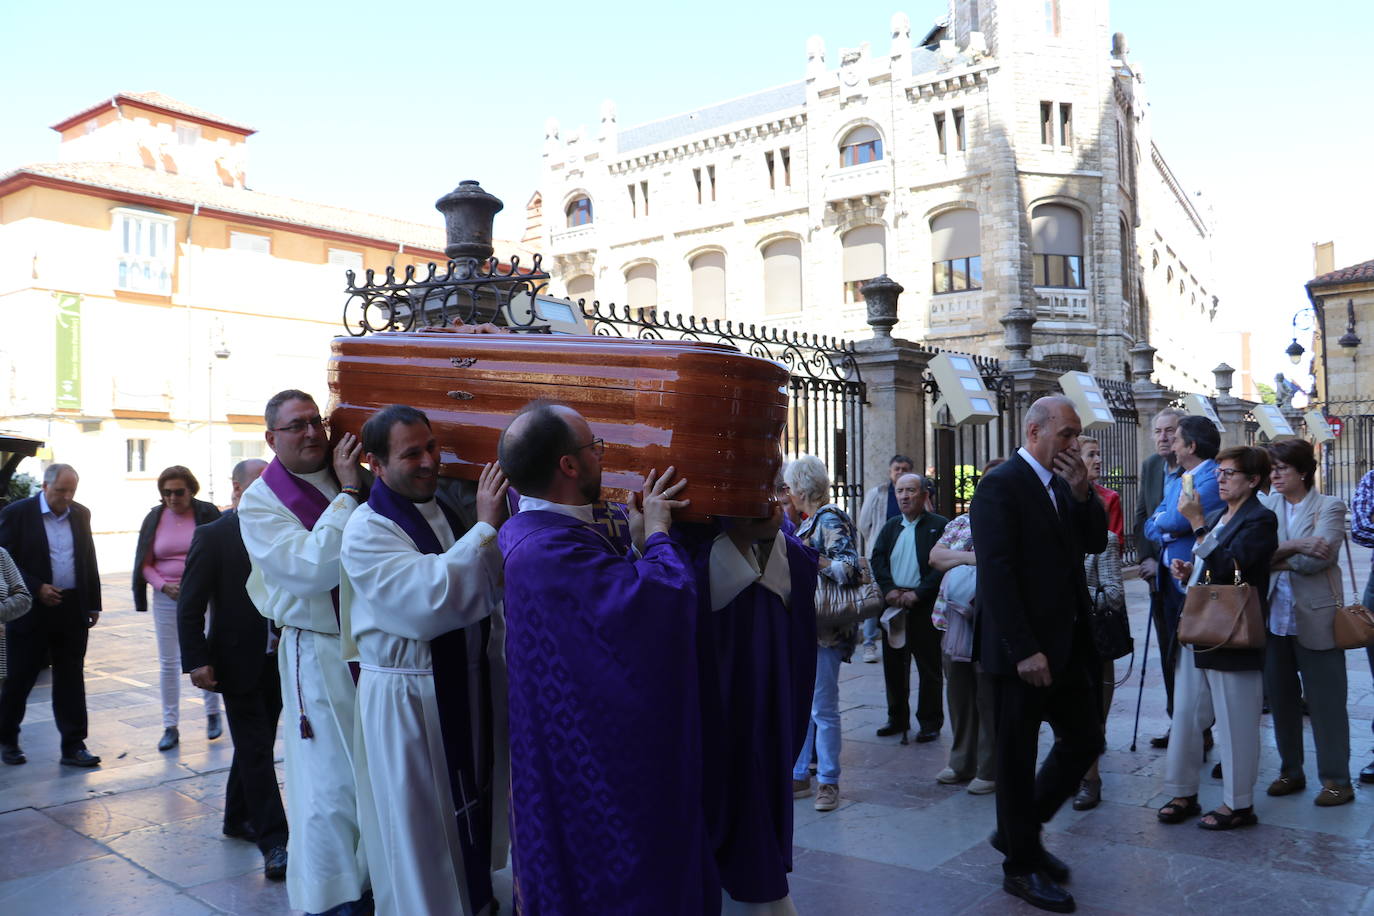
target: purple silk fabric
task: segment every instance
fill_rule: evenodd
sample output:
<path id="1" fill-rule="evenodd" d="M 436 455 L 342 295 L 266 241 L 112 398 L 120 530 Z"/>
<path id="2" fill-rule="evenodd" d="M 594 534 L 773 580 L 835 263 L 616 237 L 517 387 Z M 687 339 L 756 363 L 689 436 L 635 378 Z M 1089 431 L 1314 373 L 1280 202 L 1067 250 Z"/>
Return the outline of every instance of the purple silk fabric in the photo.
<path id="1" fill-rule="evenodd" d="M 312 530 L 320 517 L 331 503 L 317 488 L 287 471 L 275 456 L 261 476 L 268 487 L 287 509 L 292 512 L 307 530 Z"/>
<path id="2" fill-rule="evenodd" d="M 764 903 L 778 900 L 789 894 L 786 875 L 792 870 L 793 801 L 791 785 L 793 766 L 805 739 L 815 681 L 816 651 L 815 593 L 818 553 L 789 535 L 786 539 L 791 589 L 790 609 L 773 593 L 756 584 L 748 587 L 720 611 L 710 611 L 709 560 L 716 529 L 681 529 L 682 540 L 690 545 L 701 601 L 699 661 L 704 729 L 704 792 L 709 830 L 723 888 L 739 903 Z"/>
<path id="3" fill-rule="evenodd" d="M 517 912 L 525 916 L 604 914 L 680 916 L 720 912 L 719 885 L 707 839 L 701 792 L 701 729 L 696 663 L 697 594 L 689 557 L 684 548 L 660 533 L 648 538 L 642 559 L 626 555 L 596 528 L 556 512 L 531 511 L 518 514 L 503 526 L 498 539 L 504 556 L 511 758 L 511 829 Z"/>

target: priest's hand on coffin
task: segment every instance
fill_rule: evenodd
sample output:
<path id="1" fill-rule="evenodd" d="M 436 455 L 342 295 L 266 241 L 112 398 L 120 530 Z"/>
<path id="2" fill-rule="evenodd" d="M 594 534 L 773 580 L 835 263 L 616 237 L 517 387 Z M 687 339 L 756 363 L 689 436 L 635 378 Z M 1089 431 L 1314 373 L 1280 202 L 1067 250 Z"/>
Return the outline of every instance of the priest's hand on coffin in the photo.
<path id="1" fill-rule="evenodd" d="M 637 509 L 635 494 L 631 493 L 629 501 L 625 505 L 627 513 L 631 539 L 635 549 L 642 554 L 644 549 L 645 533 L 645 523 L 643 514 Z"/>
<path id="2" fill-rule="evenodd" d="M 672 510 L 689 507 L 691 501 L 675 499 L 687 485 L 687 480 L 683 479 L 670 484 L 676 468 L 670 466 L 661 477 L 656 477 L 656 470 L 651 469 L 645 481 L 643 490 L 639 497 L 642 507 L 646 539 L 656 533 L 667 533 L 672 523 Z"/>
<path id="3" fill-rule="evenodd" d="M 362 488 L 363 474 L 361 462 L 363 455 L 363 444 L 353 433 L 344 433 L 338 445 L 334 446 L 334 476 L 339 478 L 339 486 L 344 489 L 351 488 Z"/>
<path id="4" fill-rule="evenodd" d="M 484 467 L 478 482 L 476 501 L 476 512 L 478 520 L 484 522 L 498 529 L 508 516 L 508 508 L 506 497 L 509 484 L 503 472 L 496 463 L 488 463 Z"/>

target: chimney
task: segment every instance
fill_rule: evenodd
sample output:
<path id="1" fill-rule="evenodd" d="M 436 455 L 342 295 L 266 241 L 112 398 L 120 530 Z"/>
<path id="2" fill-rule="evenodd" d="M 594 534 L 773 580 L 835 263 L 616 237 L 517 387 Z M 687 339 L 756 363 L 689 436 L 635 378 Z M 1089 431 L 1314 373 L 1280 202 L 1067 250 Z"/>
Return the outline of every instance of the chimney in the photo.
<path id="1" fill-rule="evenodd" d="M 1334 242 L 1313 243 L 1313 276 L 1319 276 L 1334 271 Z"/>

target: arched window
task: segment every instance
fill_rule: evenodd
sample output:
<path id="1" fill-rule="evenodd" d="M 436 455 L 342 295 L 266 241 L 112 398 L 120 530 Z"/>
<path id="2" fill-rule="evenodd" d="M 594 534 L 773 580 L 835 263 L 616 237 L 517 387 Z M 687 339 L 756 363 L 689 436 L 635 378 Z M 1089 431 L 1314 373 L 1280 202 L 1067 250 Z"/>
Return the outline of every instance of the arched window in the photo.
<path id="1" fill-rule="evenodd" d="M 580 195 L 568 203 L 566 210 L 568 228 L 592 223 L 592 201 L 585 195 Z"/>
<path id="2" fill-rule="evenodd" d="M 784 238 L 771 242 L 762 249 L 764 276 L 764 298 L 765 312 L 769 314 L 801 310 L 802 305 L 801 295 L 802 285 L 802 249 L 800 239 Z"/>
<path id="3" fill-rule="evenodd" d="M 877 130 L 871 126 L 863 125 L 852 129 L 840 143 L 841 166 L 846 167 L 880 160 L 883 158 L 882 139 Z"/>
<path id="4" fill-rule="evenodd" d="M 1032 212 L 1033 283 L 1036 287 L 1084 288 L 1084 270 L 1082 217 L 1076 209 L 1062 205 L 1047 204 L 1036 207 Z"/>
<path id="5" fill-rule="evenodd" d="M 590 274 L 582 274 L 569 279 L 566 284 L 567 297 L 574 300 L 585 299 L 589 301 L 593 299 L 594 281 Z"/>
<path id="6" fill-rule="evenodd" d="M 696 316 L 703 318 L 724 318 L 726 289 L 725 256 L 723 252 L 710 251 L 699 254 L 690 261 L 693 297 L 693 310 Z"/>
<path id="7" fill-rule="evenodd" d="M 844 303 L 861 303 L 863 298 L 859 291 L 860 287 L 869 280 L 885 273 L 885 228 L 880 225 L 866 225 L 852 229 L 842 237 L 844 294 Z"/>
<path id="8" fill-rule="evenodd" d="M 638 310 L 641 314 L 647 310 L 651 312 L 657 304 L 657 270 L 655 264 L 640 264 L 626 271 L 627 303 L 630 308 Z"/>
<path id="9" fill-rule="evenodd" d="M 978 211 L 971 209 L 958 209 L 942 213 L 931 219 L 933 294 L 982 289 L 982 278 L 980 247 L 980 221 Z"/>

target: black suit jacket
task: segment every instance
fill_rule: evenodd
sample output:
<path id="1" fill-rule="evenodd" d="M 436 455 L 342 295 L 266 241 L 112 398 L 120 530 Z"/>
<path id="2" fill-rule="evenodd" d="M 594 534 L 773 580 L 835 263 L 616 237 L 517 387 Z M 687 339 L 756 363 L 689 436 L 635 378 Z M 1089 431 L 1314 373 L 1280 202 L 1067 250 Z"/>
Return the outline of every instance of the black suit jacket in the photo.
<path id="1" fill-rule="evenodd" d="M 1084 503 L 1075 500 L 1066 482 L 1056 474 L 1051 479 L 1059 512 L 1030 464 L 1017 454 L 981 479 L 971 504 L 970 519 L 978 570 L 976 598 L 976 654 L 987 673 L 1015 676 L 1017 663 L 1039 652 L 1046 654 L 1053 675 L 1063 671 L 1072 653 L 1075 625 L 1086 626 L 1090 602 L 1084 570 L 1084 555 L 1103 552 L 1107 544 L 1106 510 L 1094 493 Z"/>
<path id="2" fill-rule="evenodd" d="M 1164 480 L 1166 467 L 1164 458 L 1156 452 L 1145 459 L 1141 466 L 1137 502 L 1135 507 L 1133 531 L 1137 558 L 1141 560 L 1148 558 L 1159 559 L 1159 545 L 1145 537 L 1144 526 L 1146 521 L 1155 511 L 1163 499 Z"/>
<path id="3" fill-rule="evenodd" d="M 935 513 L 927 512 L 921 515 L 912 529 L 915 540 L 916 554 L 919 566 L 920 580 L 914 589 L 922 604 L 934 604 L 944 572 L 935 569 L 929 565 L 930 550 L 938 541 L 948 523 L 947 519 Z M 870 562 L 874 578 L 883 596 L 896 587 L 891 572 L 890 553 L 903 531 L 903 517 L 899 515 L 887 520 L 874 543 Z"/>
<path id="4" fill-rule="evenodd" d="M 49 547 L 38 495 L 11 504 L 0 511 L 0 545 L 8 550 L 19 569 L 26 585 L 33 597 L 33 608 L 25 615 L 7 624 L 7 628 L 15 632 L 28 632 L 39 625 L 40 616 L 56 613 L 39 600 L 39 585 L 52 584 L 53 575 Z M 74 502 L 70 506 L 70 521 L 74 545 L 77 601 L 74 609 L 61 624 L 87 626 L 86 614 L 99 612 L 102 608 L 100 582 L 88 508 Z"/>
<path id="5" fill-rule="evenodd" d="M 250 573 L 250 560 L 241 538 L 239 517 L 232 510 L 217 520 L 196 528 L 188 554 L 177 607 L 178 631 L 183 671 L 188 672 L 208 664 L 213 666 L 220 693 L 239 693 L 255 689 L 263 666 L 275 659 L 266 654 L 269 624 L 250 600 L 244 585 Z M 208 639 L 205 633 L 205 618 L 207 606 L 212 612 Z"/>

